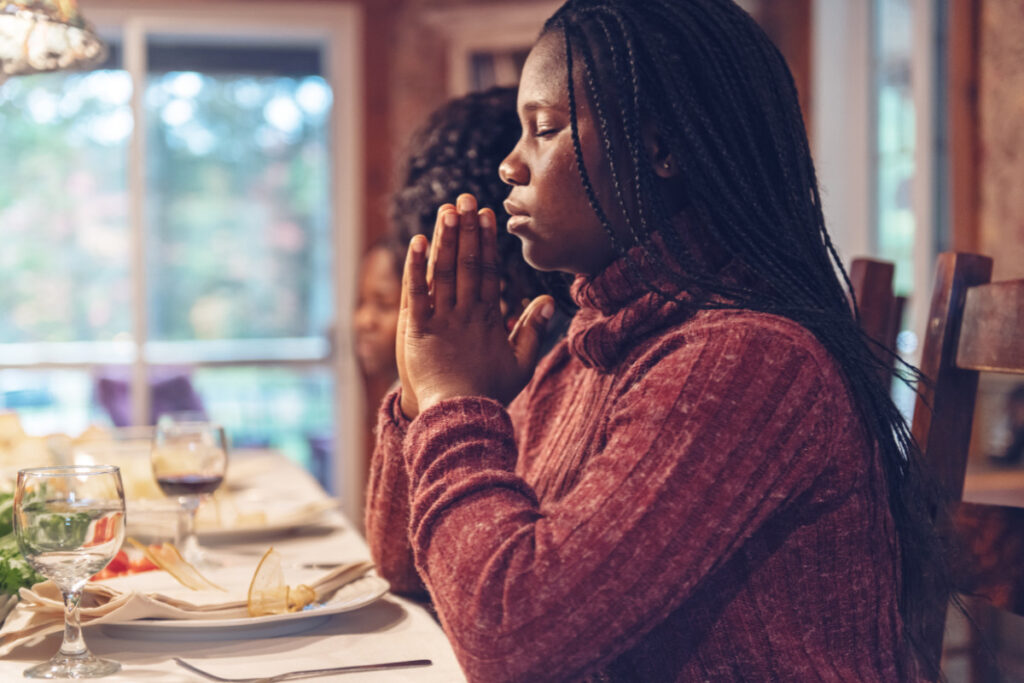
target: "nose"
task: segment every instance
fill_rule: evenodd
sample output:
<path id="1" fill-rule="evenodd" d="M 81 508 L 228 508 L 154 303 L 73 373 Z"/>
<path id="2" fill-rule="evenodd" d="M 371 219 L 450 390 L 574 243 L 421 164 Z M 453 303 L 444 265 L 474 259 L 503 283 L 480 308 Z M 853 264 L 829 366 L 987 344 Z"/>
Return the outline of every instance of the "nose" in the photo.
<path id="1" fill-rule="evenodd" d="M 519 155 L 519 145 L 518 142 L 516 146 L 501 163 L 498 170 L 501 181 L 511 186 L 524 185 L 529 182 L 529 175 L 527 167 L 522 161 Z"/>
<path id="2" fill-rule="evenodd" d="M 374 325 L 374 317 L 370 307 L 362 303 L 357 306 L 353 319 L 353 327 L 357 333 L 363 333 L 369 331 Z"/>

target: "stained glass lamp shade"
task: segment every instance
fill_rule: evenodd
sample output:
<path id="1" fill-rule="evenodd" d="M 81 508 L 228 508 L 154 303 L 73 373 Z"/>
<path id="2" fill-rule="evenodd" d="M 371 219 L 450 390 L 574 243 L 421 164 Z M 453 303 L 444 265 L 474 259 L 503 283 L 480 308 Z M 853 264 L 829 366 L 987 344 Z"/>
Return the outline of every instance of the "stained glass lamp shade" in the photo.
<path id="1" fill-rule="evenodd" d="M 108 50 L 79 12 L 75 0 L 0 0 L 0 82 L 7 76 L 65 69 L 81 69 L 96 65 L 105 59 Z"/>

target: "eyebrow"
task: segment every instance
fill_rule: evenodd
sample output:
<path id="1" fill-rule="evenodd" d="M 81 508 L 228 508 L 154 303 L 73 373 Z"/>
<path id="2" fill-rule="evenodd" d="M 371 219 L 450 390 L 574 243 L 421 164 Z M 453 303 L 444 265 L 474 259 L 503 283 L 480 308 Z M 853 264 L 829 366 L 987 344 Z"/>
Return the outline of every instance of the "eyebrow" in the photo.
<path id="1" fill-rule="evenodd" d="M 522 106 L 523 111 L 528 112 L 534 112 L 541 109 L 555 109 L 560 110 L 563 108 L 547 100 L 540 99 L 538 100 L 532 100 L 525 103 Z"/>

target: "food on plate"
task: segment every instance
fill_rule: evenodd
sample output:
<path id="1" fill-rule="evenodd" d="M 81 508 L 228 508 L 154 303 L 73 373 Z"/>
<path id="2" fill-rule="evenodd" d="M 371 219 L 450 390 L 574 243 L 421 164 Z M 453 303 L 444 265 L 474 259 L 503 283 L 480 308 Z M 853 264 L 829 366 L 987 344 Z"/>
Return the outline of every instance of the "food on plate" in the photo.
<path id="1" fill-rule="evenodd" d="M 105 568 L 92 577 L 92 581 L 98 581 L 128 575 L 157 570 L 160 568 L 143 554 L 131 555 L 122 548 Z"/>
<path id="2" fill-rule="evenodd" d="M 184 559 L 176 547 L 170 543 L 158 544 L 147 546 L 130 537 L 126 539 L 132 546 L 141 551 L 146 558 L 154 564 L 168 573 L 184 586 L 193 590 L 214 590 L 227 592 L 224 588 L 214 583 L 201 574 L 198 569 Z"/>
<path id="3" fill-rule="evenodd" d="M 291 587 L 286 584 L 280 556 L 271 546 L 261 559 L 251 581 L 248 592 L 248 612 L 251 617 L 300 611 L 316 599 L 316 593 L 312 588 L 304 584 Z"/>
<path id="4" fill-rule="evenodd" d="M 20 587 L 28 587 L 45 579 L 33 570 L 22 555 L 13 532 L 12 520 L 13 510 L 13 493 L 0 493 L 0 603 L 3 595 L 16 595 Z"/>

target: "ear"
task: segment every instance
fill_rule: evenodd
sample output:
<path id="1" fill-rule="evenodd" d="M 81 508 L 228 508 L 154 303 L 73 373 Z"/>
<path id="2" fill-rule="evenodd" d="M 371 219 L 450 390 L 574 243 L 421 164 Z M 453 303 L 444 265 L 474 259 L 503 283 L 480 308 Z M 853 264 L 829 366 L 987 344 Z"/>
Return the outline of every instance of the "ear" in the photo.
<path id="1" fill-rule="evenodd" d="M 656 175 L 662 178 L 667 179 L 674 177 L 678 174 L 678 168 L 676 162 L 660 134 L 651 126 L 644 126 L 644 141 L 649 160 Z"/>

